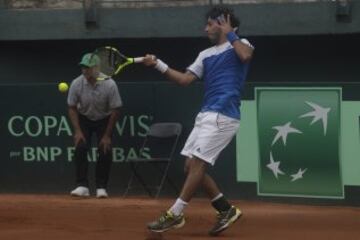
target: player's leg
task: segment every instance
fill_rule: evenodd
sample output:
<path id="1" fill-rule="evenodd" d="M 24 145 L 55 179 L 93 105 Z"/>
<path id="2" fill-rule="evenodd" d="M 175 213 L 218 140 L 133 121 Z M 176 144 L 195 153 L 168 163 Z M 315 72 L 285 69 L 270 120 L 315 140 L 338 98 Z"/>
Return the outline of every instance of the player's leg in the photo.
<path id="1" fill-rule="evenodd" d="M 202 184 L 203 189 L 207 194 L 211 201 L 212 206 L 219 212 L 228 211 L 231 207 L 231 205 L 227 200 L 223 194 L 222 194 L 217 185 L 211 176 L 207 174 L 205 174 Z"/>
<path id="2" fill-rule="evenodd" d="M 206 167 L 209 164 L 214 165 L 217 158 L 220 153 L 232 139 L 238 129 L 239 121 L 235 119 L 219 117 L 220 114 L 212 112 L 200 113 L 197 117 L 194 128 L 188 139 L 182 152 L 182 154 L 189 157 L 189 172 L 182 190 L 181 194 L 169 211 L 159 218 L 159 220 L 149 224 L 148 227 L 151 231 L 162 232 L 174 228 L 181 227 L 184 223 L 182 211 L 190 200 L 197 189 L 199 185 L 203 183 Z M 229 216 L 228 211 L 221 213 L 217 223 L 222 222 L 221 228 L 216 229 L 216 233 L 222 231 L 225 229 L 239 217 L 241 213 L 235 208 L 235 216 Z"/>
<path id="3" fill-rule="evenodd" d="M 181 153 L 188 157 L 186 161 L 186 166 L 188 170 L 187 176 L 180 195 L 175 202 L 166 213 L 157 220 L 149 224 L 148 227 L 151 231 L 162 232 L 174 228 L 178 228 L 184 225 L 185 221 L 183 215 L 183 211 L 200 185 L 201 185 L 206 171 L 206 169 L 210 162 L 208 159 L 202 158 L 201 152 L 208 152 L 208 147 L 207 142 L 209 139 L 208 133 L 216 131 L 215 126 L 216 126 L 214 114 L 209 114 L 199 113 L 196 119 L 194 128 L 189 136 Z M 193 155 L 196 152 L 198 156 Z"/>
<path id="4" fill-rule="evenodd" d="M 206 174 L 204 177 L 202 186 L 205 191 L 208 195 L 210 197 L 212 206 L 216 209 L 217 213 L 217 220 L 212 228 L 209 232 L 210 235 L 217 235 L 223 231 L 227 228 L 239 218 L 241 217 L 242 213 L 240 209 L 232 206 L 218 188 L 214 180 L 210 176 Z"/>
<path id="5" fill-rule="evenodd" d="M 213 227 L 209 232 L 210 235 L 217 235 L 221 232 L 228 228 L 234 222 L 241 217 L 242 213 L 239 209 L 231 205 L 220 191 L 217 185 L 213 179 L 210 175 L 206 174 L 204 177 L 202 185 L 203 188 L 210 198 L 212 206 L 217 210 L 217 219 Z M 230 118 L 221 114 L 217 114 L 216 122 L 218 130 L 220 130 L 216 137 L 210 139 L 208 144 L 212 146 L 214 159 L 212 161 L 213 166 L 217 158 L 220 153 L 230 142 L 236 133 L 238 129 L 239 125 L 239 121 L 235 119 Z"/>
<path id="6" fill-rule="evenodd" d="M 75 148 L 74 158 L 76 178 L 76 184 L 77 186 L 71 193 L 72 196 L 85 197 L 89 196 L 88 169 L 88 165 L 87 154 L 90 147 L 91 141 L 91 133 L 89 123 L 87 119 L 83 116 L 79 115 L 79 123 L 82 131 L 85 138 L 86 142 L 80 142 Z"/>
<path id="7" fill-rule="evenodd" d="M 151 222 L 147 225 L 149 230 L 156 232 L 163 232 L 174 228 L 178 228 L 182 227 L 185 223 L 184 217 L 182 213 L 183 209 L 186 207 L 187 203 L 179 197 L 175 202 L 173 206 L 166 212 L 157 220 L 153 222 Z M 198 135 L 199 131 L 199 119 L 201 119 L 200 114 L 196 117 L 195 126 L 189 136 L 181 153 L 191 159 L 191 152 L 194 147 L 195 141 Z M 195 166 L 201 168 L 201 166 Z"/>
<path id="8" fill-rule="evenodd" d="M 202 160 L 197 158 L 193 158 L 190 162 L 189 171 L 187 175 L 186 179 L 179 197 L 166 213 L 165 213 L 156 221 L 152 222 L 148 224 L 148 228 L 152 231 L 157 232 L 163 232 L 172 229 L 181 227 L 185 224 L 185 220 L 183 214 L 184 209 L 187 205 L 196 191 L 202 183 L 204 175 L 206 171 L 208 163 Z"/>
<path id="9" fill-rule="evenodd" d="M 228 222 L 233 218 L 240 213 L 241 216 L 241 211 L 237 209 L 230 204 L 225 197 L 220 191 L 217 185 L 211 176 L 205 173 L 201 186 L 211 200 L 211 203 L 218 213 L 218 217 L 216 222 L 212 229 L 208 233 L 212 235 L 216 235 L 227 228 L 223 226 L 229 226 Z M 184 170 L 185 174 L 188 174 L 191 161 L 191 158 L 186 160 Z M 225 212 L 229 214 L 220 214 Z"/>
<path id="10" fill-rule="evenodd" d="M 236 119 L 230 118 L 221 114 L 215 113 L 206 113 L 200 125 L 202 127 L 198 132 L 198 136 L 191 151 L 191 154 L 200 158 L 212 165 L 214 165 L 220 153 L 229 143 L 237 132 L 239 125 L 239 121 Z M 206 193 L 208 194 L 212 202 L 213 207 L 217 210 L 218 214 L 216 223 L 208 233 L 212 235 L 216 235 L 227 228 L 241 216 L 241 211 L 237 208 L 230 205 L 230 204 L 220 191 L 215 182 L 208 174 L 205 174 L 201 184 Z M 193 160 L 191 159 L 187 161 L 187 165 Z M 190 169 L 188 166 L 185 168 Z"/>
<path id="11" fill-rule="evenodd" d="M 189 171 L 188 173 L 179 198 L 186 202 L 189 202 L 195 193 L 198 188 L 198 187 L 202 185 L 205 174 L 208 164 L 208 163 L 201 159 L 194 157 L 188 162 L 190 162 Z"/>
<path id="12" fill-rule="evenodd" d="M 96 172 L 95 176 L 96 180 L 96 196 L 99 198 L 106 198 L 109 196 L 108 195 L 106 190 L 110 172 L 112 161 L 112 146 L 105 152 L 103 148 L 99 147 L 99 143 L 104 134 L 105 134 L 106 128 L 108 124 L 109 118 L 108 118 L 98 121 L 96 128 L 96 132 L 98 145 L 98 151 L 99 155 L 98 160 L 96 164 Z"/>
<path id="13" fill-rule="evenodd" d="M 209 174 L 205 173 L 201 186 L 211 200 L 216 198 L 221 193 L 218 187 L 215 182 Z M 189 158 L 187 159 L 186 160 L 184 166 L 184 171 L 185 175 L 188 175 L 191 162 L 191 159 Z"/>
<path id="14" fill-rule="evenodd" d="M 203 179 L 202 184 L 202 188 L 211 200 L 212 200 L 218 197 L 221 193 L 217 185 L 213 179 L 210 175 L 206 173 Z"/>

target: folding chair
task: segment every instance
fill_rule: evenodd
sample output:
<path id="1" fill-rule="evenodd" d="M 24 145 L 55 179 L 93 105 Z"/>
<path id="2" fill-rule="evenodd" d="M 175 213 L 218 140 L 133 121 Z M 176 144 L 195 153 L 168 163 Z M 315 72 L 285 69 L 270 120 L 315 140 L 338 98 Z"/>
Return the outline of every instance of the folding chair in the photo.
<path id="1" fill-rule="evenodd" d="M 130 165 L 132 172 L 128 182 L 127 187 L 124 193 L 125 197 L 133 186 L 134 178 L 136 178 L 144 189 L 149 195 L 149 196 L 157 198 L 161 191 L 166 180 L 171 185 L 178 195 L 178 189 L 176 186 L 167 175 L 171 162 L 173 158 L 178 141 L 182 130 L 182 126 L 180 123 L 170 122 L 163 122 L 161 123 L 155 123 L 151 125 L 140 150 L 139 156 L 146 156 L 148 157 L 132 158 L 126 160 Z M 152 187 L 148 185 L 147 181 L 144 178 L 139 171 L 140 166 L 145 164 L 150 165 L 158 171 L 160 178 L 159 183 Z M 155 187 L 156 191 L 154 195 L 152 190 L 150 189 Z M 151 180 L 153 181 L 155 176 L 151 176 Z"/>

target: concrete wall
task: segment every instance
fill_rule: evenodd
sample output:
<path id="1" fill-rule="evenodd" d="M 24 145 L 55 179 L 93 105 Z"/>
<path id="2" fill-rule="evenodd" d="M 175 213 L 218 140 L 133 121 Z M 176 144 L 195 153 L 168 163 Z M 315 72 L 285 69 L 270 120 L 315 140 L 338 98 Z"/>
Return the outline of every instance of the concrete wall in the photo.
<path id="1" fill-rule="evenodd" d="M 97 8 L 85 10 L 81 8 L 57 9 L 32 9 L 22 10 L 6 9 L 0 10 L 0 40 L 10 40 L 89 39 L 136 38 L 204 37 L 204 16 L 210 6 L 175 7 L 129 8 L 104 8 L 99 6 Z M 268 2 L 256 4 L 248 3 L 230 5 L 241 20 L 240 34 L 244 36 L 256 36 L 329 34 L 360 33 L 360 1 L 352 1 L 351 14 L 347 17 L 342 18 L 338 16 L 338 9 L 335 1 L 317 1 L 315 2 L 285 2 L 280 4 L 276 2 Z"/>
<path id="2" fill-rule="evenodd" d="M 102 7 L 109 7 L 111 8 L 116 7 L 120 8 L 139 7 L 141 8 L 146 7 L 162 7 L 177 6 L 175 7 L 192 6 L 215 4 L 247 4 L 280 3 L 287 3 L 291 2 L 298 3 L 328 1 L 330 2 L 332 0 L 179 0 L 175 1 L 167 0 L 151 0 L 153 1 L 145 0 L 99 0 L 95 3 Z M 55 8 L 81 8 L 84 1 L 93 1 L 91 0 L 1 0 L 7 8 L 23 9 L 34 8 L 46 9 Z"/>

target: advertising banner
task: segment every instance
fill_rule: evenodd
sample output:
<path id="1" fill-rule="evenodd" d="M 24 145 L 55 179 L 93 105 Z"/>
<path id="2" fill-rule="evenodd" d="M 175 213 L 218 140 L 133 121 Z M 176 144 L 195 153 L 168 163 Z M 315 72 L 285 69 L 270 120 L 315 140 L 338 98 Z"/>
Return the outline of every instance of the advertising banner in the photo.
<path id="1" fill-rule="evenodd" d="M 343 188 L 340 165 L 340 124 L 341 88 L 283 88 L 256 88 L 257 119 L 259 148 L 259 168 L 258 195 L 315 197 L 332 198 L 343 198 Z"/>

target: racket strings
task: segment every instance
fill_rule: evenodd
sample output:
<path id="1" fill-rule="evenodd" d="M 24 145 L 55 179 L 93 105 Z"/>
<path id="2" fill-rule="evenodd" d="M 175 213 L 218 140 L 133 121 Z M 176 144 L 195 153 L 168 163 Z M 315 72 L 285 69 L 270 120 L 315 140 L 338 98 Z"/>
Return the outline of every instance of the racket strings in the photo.
<path id="1" fill-rule="evenodd" d="M 95 55 L 99 58 L 100 62 L 99 66 L 100 68 L 100 72 L 108 77 L 112 77 L 115 74 L 124 66 L 128 64 L 128 58 L 119 52 L 115 49 L 108 47 L 104 47 L 106 48 L 100 48 L 95 51 Z"/>
<path id="2" fill-rule="evenodd" d="M 112 51 L 104 50 L 102 51 L 97 52 L 97 54 L 100 60 L 100 72 L 108 76 L 112 76 L 116 69 L 116 57 Z"/>

